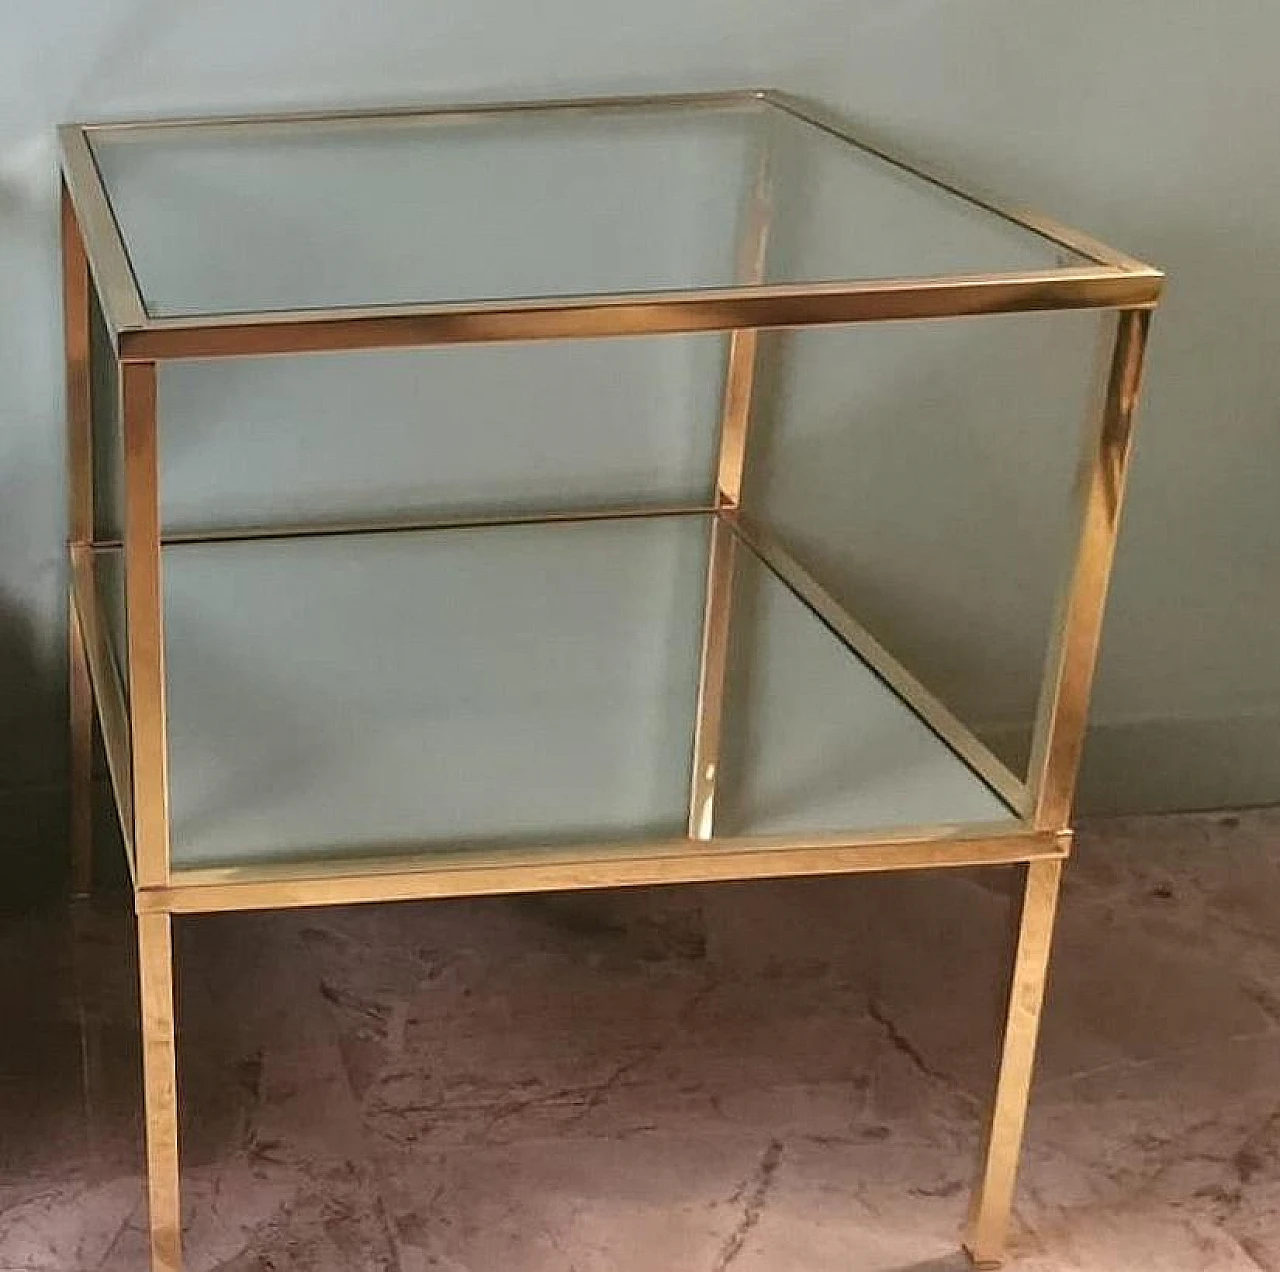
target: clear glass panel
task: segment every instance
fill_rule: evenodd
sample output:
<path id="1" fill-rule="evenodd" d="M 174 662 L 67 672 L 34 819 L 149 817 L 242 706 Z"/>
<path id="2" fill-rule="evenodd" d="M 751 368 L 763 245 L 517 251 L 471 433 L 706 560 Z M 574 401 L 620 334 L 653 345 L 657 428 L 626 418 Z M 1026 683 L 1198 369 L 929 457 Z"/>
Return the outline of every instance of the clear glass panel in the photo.
<path id="1" fill-rule="evenodd" d="M 707 531 L 698 519 L 658 518 L 636 521 L 348 536 L 168 548 L 164 556 L 171 800 L 175 864 L 190 865 L 224 861 L 402 851 L 426 843 L 454 850 L 467 845 L 665 838 L 684 833 Z"/>
<path id="2" fill-rule="evenodd" d="M 762 561 L 740 545 L 735 553 L 723 744 L 716 800 L 716 835 L 762 835 L 885 830 L 904 827 L 1008 820 L 1010 811 L 860 659 L 844 646 Z"/>
<path id="3" fill-rule="evenodd" d="M 717 288 L 762 280 L 742 274 L 740 238 L 755 228 L 752 193 L 766 159 L 763 210 L 772 222 L 764 280 L 795 282 L 1050 268 L 1068 258 L 1056 246 L 775 108 L 753 103 L 735 107 L 550 110 L 336 122 L 94 130 L 90 141 L 147 305 L 156 316 Z"/>
<path id="4" fill-rule="evenodd" d="M 726 341 L 716 336 L 552 342 L 160 364 L 160 483 L 166 532 L 395 517 L 469 517 L 638 506 L 707 506 L 711 505 Z"/>
<path id="5" fill-rule="evenodd" d="M 1056 600 L 1073 543 L 1072 496 L 1081 430 L 1089 411 L 1100 323 L 1098 315 L 1069 313 L 837 328 L 773 334 L 763 343 L 745 503 L 863 625 L 1017 772 L 1024 772 Z"/>
<path id="6" fill-rule="evenodd" d="M 695 515 L 168 547 L 165 556 L 170 782 L 175 863 L 182 866 L 499 845 L 602 844 L 683 837 L 686 828 L 709 536 L 707 518 Z M 728 742 L 718 834 L 848 831 L 1008 818 L 998 800 L 763 564 L 738 546 L 732 600 L 732 658 L 724 690 Z"/>
<path id="7" fill-rule="evenodd" d="M 765 257 L 765 282 L 788 282 L 935 276 L 1041 270 L 1080 265 L 1083 259 L 1066 249 L 779 109 L 765 116 L 771 168 L 766 184 L 768 233 Z"/>

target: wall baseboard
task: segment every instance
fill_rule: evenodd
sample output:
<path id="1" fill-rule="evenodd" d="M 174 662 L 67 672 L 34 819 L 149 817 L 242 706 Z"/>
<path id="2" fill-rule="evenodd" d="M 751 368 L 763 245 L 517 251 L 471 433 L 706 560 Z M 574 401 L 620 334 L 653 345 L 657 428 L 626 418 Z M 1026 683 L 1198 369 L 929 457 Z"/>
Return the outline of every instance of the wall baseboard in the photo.
<path id="1" fill-rule="evenodd" d="M 1208 719 L 1158 720 L 1110 724 L 1101 721 L 1090 730 L 1081 777 L 1078 805 L 1083 815 L 1108 815 L 1238 808 L 1280 803 L 1280 714 Z"/>
<path id="2" fill-rule="evenodd" d="M 1280 714 L 1210 719 L 1154 720 L 1115 723 L 1099 721 L 1090 728 L 1078 791 L 1077 808 L 1080 816 L 1139 815 L 1247 807 L 1280 803 Z M 1024 726 L 1003 725 L 980 729 L 981 736 L 1019 772 L 1025 761 L 1012 759 L 1026 754 L 1028 729 Z"/>
<path id="3" fill-rule="evenodd" d="M 65 888 L 67 872 L 67 813 L 65 789 L 54 786 L 0 789 L 0 869 L 3 873 L 0 885 L 0 913 L 22 910 L 49 898 Z"/>
<path id="4" fill-rule="evenodd" d="M 62 785 L 0 789 L 0 913 L 23 911 L 66 895 L 69 873 L 67 789 Z M 94 824 L 95 846 L 95 873 L 98 885 L 105 888 L 124 887 L 128 877 L 110 786 L 104 778 L 95 783 Z"/>

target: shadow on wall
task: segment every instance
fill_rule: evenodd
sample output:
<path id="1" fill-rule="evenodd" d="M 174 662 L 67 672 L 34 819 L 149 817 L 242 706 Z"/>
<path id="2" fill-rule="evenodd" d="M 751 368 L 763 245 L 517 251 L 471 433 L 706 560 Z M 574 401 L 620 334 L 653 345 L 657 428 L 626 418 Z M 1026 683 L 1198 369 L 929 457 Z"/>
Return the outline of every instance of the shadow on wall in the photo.
<path id="1" fill-rule="evenodd" d="M 0 914 L 18 912 L 65 895 L 69 880 L 69 815 L 67 781 L 65 663 L 41 657 L 36 617 L 0 587 L 0 791 Z M 102 748 L 95 728 L 94 841 L 95 887 L 113 891 L 128 883 Z"/>
<path id="2" fill-rule="evenodd" d="M 28 760 L 26 753 L 45 750 L 48 744 L 50 704 L 61 700 L 51 680 L 52 670 L 38 657 L 33 618 L 7 592 L 0 588 L 0 757 L 4 762 L 0 784 L 0 858 L 4 871 L 0 895 L 0 911 L 23 908 L 58 893 L 65 885 L 67 863 L 66 842 L 66 798 L 61 783 L 22 779 L 24 774 L 44 766 Z"/>
<path id="3" fill-rule="evenodd" d="M 7 117 L 0 133 L 0 277 L 5 281 L 0 302 L 0 389 L 0 907 L 12 910 L 59 892 L 65 879 L 66 856 L 64 664 L 60 637 L 65 611 L 64 518 L 60 324 L 57 287 L 56 167 L 50 133 L 22 129 L 16 119 Z"/>

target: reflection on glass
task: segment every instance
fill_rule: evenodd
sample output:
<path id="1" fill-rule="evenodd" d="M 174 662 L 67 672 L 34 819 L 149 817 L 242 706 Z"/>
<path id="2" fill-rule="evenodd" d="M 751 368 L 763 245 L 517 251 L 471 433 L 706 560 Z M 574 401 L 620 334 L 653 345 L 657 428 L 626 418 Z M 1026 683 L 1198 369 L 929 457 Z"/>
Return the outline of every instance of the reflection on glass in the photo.
<path id="1" fill-rule="evenodd" d="M 755 281 L 794 282 L 1044 269 L 1065 262 L 1059 247 L 860 150 L 777 107 L 750 100 L 738 105 L 525 111 L 464 116 L 397 116 L 375 120 L 94 130 L 89 138 L 146 304 L 154 316 L 705 289 Z M 742 277 L 738 240 L 766 213 L 769 246 L 762 280 Z"/>
<path id="2" fill-rule="evenodd" d="M 708 517 L 687 515 L 459 530 L 405 532 L 168 547 L 164 560 L 171 803 L 176 866 L 513 845 L 550 846 L 680 839 L 686 830 L 709 537 Z M 995 796 L 748 550 L 740 545 L 735 561 L 724 707 L 727 726 L 716 835 L 841 832 L 1008 818 Z"/>

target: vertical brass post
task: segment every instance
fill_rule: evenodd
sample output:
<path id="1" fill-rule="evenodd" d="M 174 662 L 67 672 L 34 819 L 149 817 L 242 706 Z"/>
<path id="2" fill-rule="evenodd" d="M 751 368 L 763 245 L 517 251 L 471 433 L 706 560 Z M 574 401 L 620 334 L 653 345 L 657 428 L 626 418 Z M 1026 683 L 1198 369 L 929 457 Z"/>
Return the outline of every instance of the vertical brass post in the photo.
<path id="1" fill-rule="evenodd" d="M 174 993 L 171 916 L 164 912 L 148 912 L 137 915 L 143 1051 L 148 1195 L 152 1272 L 181 1272 L 181 1233 Z"/>
<path id="2" fill-rule="evenodd" d="M 1084 742 L 1089 700 L 1131 449 L 1133 414 L 1139 390 L 1150 312 L 1126 309 L 1118 314 L 1100 408 L 1087 426 L 1077 482 L 1077 533 L 1074 558 L 1057 608 L 1054 646 L 1049 658 L 1036 721 L 1029 775 L 1032 826 L 1037 830 L 1066 831 Z M 978 1185 L 975 1191 L 966 1246 L 978 1266 L 996 1266 L 1001 1260 L 1011 1214 L 1062 869 L 1062 861 L 1036 861 L 1026 867 L 1003 1042 L 990 1122 Z"/>
<path id="3" fill-rule="evenodd" d="M 92 540 L 94 525 L 90 349 L 90 276 L 87 258 L 68 189 L 61 185 L 61 233 L 68 481 L 68 539 L 73 546 Z M 68 611 L 69 709 L 69 837 L 73 895 L 88 895 L 92 885 L 92 785 L 93 701 L 87 657 L 71 587 Z"/>
<path id="4" fill-rule="evenodd" d="M 124 545 L 126 598 L 128 618 L 127 653 L 133 780 L 134 845 L 139 886 L 163 885 L 169 878 L 167 768 L 157 445 L 155 363 L 120 363 L 120 387 L 125 456 L 125 512 Z"/>
<path id="5" fill-rule="evenodd" d="M 708 841 L 714 833 L 714 805 L 719 766 L 736 544 L 733 536 L 717 517 L 711 530 L 691 774 L 688 831 L 689 837 Z M 759 331 L 751 327 L 730 331 L 719 437 L 715 500 L 717 509 L 733 510 L 740 506 L 747 453 L 747 437 L 752 409 Z M 764 113 L 755 141 L 754 175 L 747 193 L 737 250 L 736 277 L 740 283 L 757 284 L 763 280 L 771 211 L 772 149 L 772 115 Z"/>

